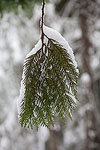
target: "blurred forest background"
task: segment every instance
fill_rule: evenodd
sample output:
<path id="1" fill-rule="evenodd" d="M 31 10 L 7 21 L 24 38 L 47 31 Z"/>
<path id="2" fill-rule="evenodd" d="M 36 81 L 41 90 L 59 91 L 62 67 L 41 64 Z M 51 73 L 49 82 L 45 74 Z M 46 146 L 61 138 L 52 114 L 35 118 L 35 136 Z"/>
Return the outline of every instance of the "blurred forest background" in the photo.
<path id="1" fill-rule="evenodd" d="M 18 122 L 17 113 L 17 101 L 19 96 L 20 84 L 23 66 L 23 62 L 26 55 L 34 46 L 39 38 L 39 24 L 41 16 L 41 0 L 0 0 L 0 150 L 100 150 L 100 0 L 48 0 L 46 5 L 45 16 L 45 23 L 46 25 L 55 29 L 61 33 L 69 43 L 73 50 L 77 60 L 80 72 L 79 86 L 78 90 L 80 103 L 79 101 L 77 109 L 73 114 L 73 120 L 66 118 L 66 126 L 57 118 L 56 119 L 54 128 L 49 130 L 45 128 L 41 127 L 38 132 L 27 129 L 21 128 Z"/>

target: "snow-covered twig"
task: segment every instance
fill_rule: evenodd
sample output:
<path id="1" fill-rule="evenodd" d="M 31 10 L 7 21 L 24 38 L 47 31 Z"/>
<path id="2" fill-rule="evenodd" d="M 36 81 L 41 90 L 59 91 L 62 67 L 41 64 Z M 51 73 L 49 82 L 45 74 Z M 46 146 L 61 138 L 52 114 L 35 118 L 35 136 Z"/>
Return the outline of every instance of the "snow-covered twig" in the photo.
<path id="1" fill-rule="evenodd" d="M 44 35 L 43 30 L 44 18 L 44 12 L 45 4 L 45 0 L 43 0 L 42 3 L 42 11 L 41 24 L 41 35 L 42 47 L 42 54 L 43 56 L 43 52 L 44 42 Z"/>

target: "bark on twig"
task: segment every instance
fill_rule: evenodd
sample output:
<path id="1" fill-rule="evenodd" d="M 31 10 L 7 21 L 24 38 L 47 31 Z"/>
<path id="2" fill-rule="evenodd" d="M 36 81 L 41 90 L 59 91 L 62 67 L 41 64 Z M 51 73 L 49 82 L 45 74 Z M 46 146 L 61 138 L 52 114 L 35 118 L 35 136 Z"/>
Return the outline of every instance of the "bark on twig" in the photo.
<path id="1" fill-rule="evenodd" d="M 45 4 L 45 0 L 43 0 L 42 3 L 42 11 L 41 24 L 41 35 L 42 47 L 42 54 L 43 56 L 43 52 L 44 42 L 44 34 L 43 30 L 44 18 L 44 12 Z"/>

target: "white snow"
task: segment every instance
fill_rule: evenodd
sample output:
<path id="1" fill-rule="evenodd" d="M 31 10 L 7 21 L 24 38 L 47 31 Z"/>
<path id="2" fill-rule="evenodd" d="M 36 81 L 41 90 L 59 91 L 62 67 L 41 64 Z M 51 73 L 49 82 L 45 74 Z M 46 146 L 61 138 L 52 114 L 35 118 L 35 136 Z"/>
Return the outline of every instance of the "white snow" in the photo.
<path id="1" fill-rule="evenodd" d="M 63 38 L 61 34 L 54 29 L 48 27 L 44 25 L 43 28 L 44 33 L 47 37 L 56 41 L 60 43 L 63 47 L 64 48 L 65 48 L 70 55 L 72 59 L 73 63 L 76 69 L 77 67 L 77 61 L 76 63 L 75 59 L 72 49 L 69 45 L 67 41 Z M 77 71 L 78 71 L 78 70 L 77 69 Z"/>
<path id="2" fill-rule="evenodd" d="M 33 49 L 27 54 L 26 58 L 27 58 L 32 55 L 36 53 L 37 51 L 41 49 L 42 45 L 41 39 L 40 39 Z"/>
<path id="3" fill-rule="evenodd" d="M 24 70 L 23 68 L 23 73 L 21 82 L 20 95 L 18 100 L 17 103 L 18 116 L 18 118 L 21 112 L 21 106 L 20 108 L 21 104 L 21 103 L 24 97 L 25 91 L 25 86 L 23 82 L 23 81 L 25 78 L 24 74 Z"/>
<path id="4" fill-rule="evenodd" d="M 77 67 L 77 61 L 76 63 L 72 48 L 70 47 L 67 41 L 63 38 L 61 34 L 54 29 L 48 27 L 44 25 L 43 24 L 43 29 L 44 33 L 47 37 L 56 41 L 62 45 L 63 47 L 64 48 L 65 48 L 70 55 L 72 59 L 73 63 L 75 67 L 76 69 Z M 26 58 L 34 54 L 39 50 L 41 50 L 39 49 L 43 46 L 42 45 L 41 39 L 40 39 L 33 49 L 32 48 L 31 52 L 28 53 L 26 57 Z M 44 41 L 46 45 L 48 41 L 45 37 L 44 40 Z M 78 72 L 78 69 L 77 70 Z"/>
<path id="5" fill-rule="evenodd" d="M 74 95 L 67 93 L 67 95 L 71 97 L 74 102 L 77 103 L 77 101 Z M 72 93 L 72 92 L 71 91 L 71 93 Z"/>

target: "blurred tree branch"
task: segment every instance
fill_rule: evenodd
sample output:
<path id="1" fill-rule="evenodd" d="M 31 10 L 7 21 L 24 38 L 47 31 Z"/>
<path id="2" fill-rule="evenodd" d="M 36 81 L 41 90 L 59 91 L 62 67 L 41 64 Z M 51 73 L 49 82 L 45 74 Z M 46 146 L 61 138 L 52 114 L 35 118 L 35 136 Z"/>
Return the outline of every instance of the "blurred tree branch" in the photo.
<path id="1" fill-rule="evenodd" d="M 2 16 L 5 11 L 10 12 L 12 11 L 16 13 L 17 15 L 18 11 L 18 8 L 21 7 L 26 13 L 30 13 L 34 7 L 36 3 L 37 4 L 41 4 L 42 2 L 42 0 L 1 0 L 0 3 L 0 15 Z M 47 3 L 49 0 L 46 0 Z"/>

